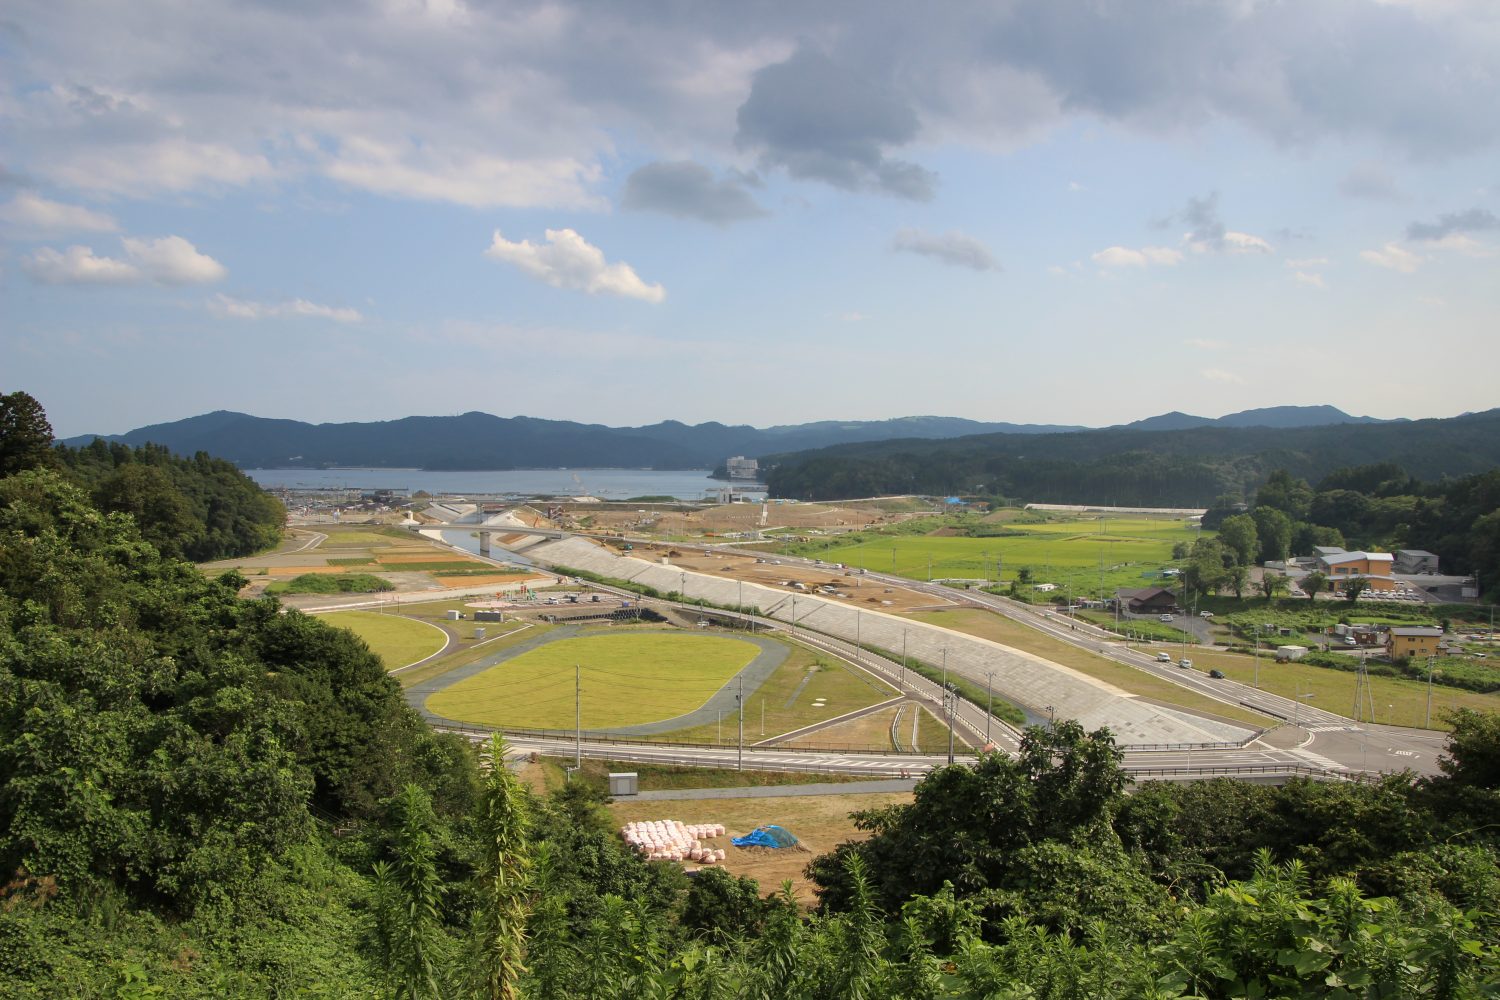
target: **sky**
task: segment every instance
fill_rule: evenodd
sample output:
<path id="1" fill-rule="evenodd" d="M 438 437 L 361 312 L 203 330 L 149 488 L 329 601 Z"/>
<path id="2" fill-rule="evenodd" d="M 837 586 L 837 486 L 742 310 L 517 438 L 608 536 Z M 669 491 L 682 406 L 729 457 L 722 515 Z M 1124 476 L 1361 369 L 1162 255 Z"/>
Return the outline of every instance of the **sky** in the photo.
<path id="1" fill-rule="evenodd" d="M 1175 409 L 1210 417 L 1257 406 L 1332 404 L 1357 415 L 1443 417 L 1500 404 L 1500 7 L 1491 0 L 993 0 L 981 2 L 499 2 L 376 0 L 318 3 L 11 0 L 0 9 L 0 391 L 27 390 L 44 404 L 57 434 L 112 433 L 220 409 L 317 422 L 481 412 L 625 425 L 663 421 L 775 424 L 929 414 L 998 421 L 1109 425 Z"/>

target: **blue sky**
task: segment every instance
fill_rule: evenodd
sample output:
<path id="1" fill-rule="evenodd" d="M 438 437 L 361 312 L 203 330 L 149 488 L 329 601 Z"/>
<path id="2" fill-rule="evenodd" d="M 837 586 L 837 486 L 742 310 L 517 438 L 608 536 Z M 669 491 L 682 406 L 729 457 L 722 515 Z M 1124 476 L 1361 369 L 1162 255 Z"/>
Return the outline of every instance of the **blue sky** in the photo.
<path id="1" fill-rule="evenodd" d="M 44 402 L 58 434 L 118 431 L 222 408 L 319 422 L 482 411 L 625 425 L 668 419 L 764 424 L 935 414 L 1024 422 L 1112 424 L 1176 408 L 1211 416 L 1255 406 L 1326 403 L 1377 416 L 1443 416 L 1495 406 L 1500 352 L 1500 11 L 1490 0 L 1158 0 L 1004 0 L 984 3 L 612 4 L 387 0 L 329 4 L 18 1 L 0 14 L 0 392 L 24 388 Z"/>

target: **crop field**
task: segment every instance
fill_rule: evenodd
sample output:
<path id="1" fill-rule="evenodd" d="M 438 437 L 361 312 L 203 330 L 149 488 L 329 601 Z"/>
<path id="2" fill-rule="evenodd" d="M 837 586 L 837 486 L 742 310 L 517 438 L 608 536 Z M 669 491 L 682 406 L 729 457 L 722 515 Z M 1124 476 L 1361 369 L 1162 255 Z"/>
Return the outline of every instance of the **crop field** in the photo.
<path id="1" fill-rule="evenodd" d="M 430 711 L 451 719 L 481 725 L 569 729 L 575 722 L 575 664 L 580 666 L 581 716 L 583 728 L 606 729 L 669 719 L 695 710 L 757 656 L 760 648 L 750 642 L 717 636 L 629 633 L 578 637 L 551 642 L 521 654 L 432 695 L 426 703 Z"/>
<path id="2" fill-rule="evenodd" d="M 1033 582 L 1072 586 L 1074 594 L 1091 593 L 1099 589 L 1102 565 L 1105 592 L 1115 588 L 1151 585 L 1141 572 L 1158 570 L 1169 563 L 1174 543 L 1195 541 L 1198 531 L 1180 520 L 1135 518 L 1115 519 L 979 526 L 998 533 L 980 538 L 954 534 L 862 534 L 855 544 L 806 547 L 805 551 L 821 559 L 917 579 L 965 578 L 1012 581 L 1022 567 L 1030 567 Z"/>
<path id="3" fill-rule="evenodd" d="M 398 616 L 366 611 L 343 611 L 318 616 L 326 623 L 354 631 L 380 657 L 388 669 L 395 669 L 416 662 L 441 650 L 447 642 L 447 636 L 438 628 L 427 623 Z"/>

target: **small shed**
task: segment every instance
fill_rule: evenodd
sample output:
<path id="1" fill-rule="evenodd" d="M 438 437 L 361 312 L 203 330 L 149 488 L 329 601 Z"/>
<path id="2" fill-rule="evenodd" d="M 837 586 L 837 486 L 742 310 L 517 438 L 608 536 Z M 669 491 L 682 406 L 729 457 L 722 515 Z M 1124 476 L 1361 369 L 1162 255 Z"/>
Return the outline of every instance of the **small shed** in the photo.
<path id="1" fill-rule="evenodd" d="M 609 794 L 612 797 L 633 796 L 638 794 L 638 772 L 612 772 L 608 774 L 609 788 Z"/>
<path id="2" fill-rule="evenodd" d="M 1299 660 L 1308 653 L 1308 648 L 1300 645 L 1282 645 L 1277 647 L 1275 656 L 1277 660 Z"/>

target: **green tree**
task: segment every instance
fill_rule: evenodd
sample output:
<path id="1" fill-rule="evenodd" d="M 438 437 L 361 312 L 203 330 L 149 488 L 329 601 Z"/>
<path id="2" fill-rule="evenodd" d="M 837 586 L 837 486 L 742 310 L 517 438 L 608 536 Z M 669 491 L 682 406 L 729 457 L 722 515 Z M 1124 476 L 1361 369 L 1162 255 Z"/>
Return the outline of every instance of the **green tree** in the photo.
<path id="1" fill-rule="evenodd" d="M 22 390 L 0 395 L 0 478 L 28 469 L 45 468 L 53 464 L 51 452 L 53 441 L 53 431 L 42 406 L 35 398 Z"/>
<path id="2" fill-rule="evenodd" d="M 1306 519 L 1313 495 L 1311 487 L 1303 480 L 1295 479 L 1284 469 L 1274 470 L 1257 492 L 1255 506 L 1269 507 L 1283 512 L 1294 522 Z"/>
<path id="3" fill-rule="evenodd" d="M 1447 716 L 1452 729 L 1446 752 L 1439 760 L 1439 766 L 1451 782 L 1479 789 L 1500 790 L 1500 713 L 1480 712 L 1470 709 L 1460 709 Z"/>
<path id="4" fill-rule="evenodd" d="M 1262 575 L 1259 586 L 1268 604 L 1289 589 L 1289 581 L 1285 575 L 1267 571 Z"/>
<path id="5" fill-rule="evenodd" d="M 420 787 L 410 783 L 388 803 L 395 836 L 390 861 L 377 862 L 373 869 L 377 937 L 381 962 L 395 997 L 399 1000 L 440 1000 L 442 971 L 445 961 L 441 911 L 445 888 L 438 866 L 434 835 L 437 822 L 428 796 Z"/>
<path id="6" fill-rule="evenodd" d="M 1344 595 L 1351 605 L 1356 604 L 1360 596 L 1371 588 L 1371 583 L 1368 578 L 1361 576 L 1355 576 L 1343 581 Z"/>
<path id="7" fill-rule="evenodd" d="M 1326 588 L 1329 582 L 1328 576 L 1320 571 L 1312 571 L 1304 576 L 1299 582 L 1299 586 L 1308 597 L 1310 601 L 1315 601 L 1317 594 Z"/>
<path id="8" fill-rule="evenodd" d="M 1253 565 L 1260 550 L 1260 544 L 1255 521 L 1249 514 L 1238 514 L 1225 519 L 1219 531 L 1219 541 L 1233 554 L 1235 563 L 1242 566 Z"/>
<path id="9" fill-rule="evenodd" d="M 1293 533 L 1293 522 L 1286 513 L 1276 508 L 1267 506 L 1258 506 L 1252 513 L 1260 546 L 1259 558 L 1261 562 L 1285 560 L 1290 555 Z"/>
<path id="10" fill-rule="evenodd" d="M 1249 581 L 1249 568 L 1241 563 L 1226 569 L 1225 576 L 1226 583 L 1234 593 L 1237 600 L 1243 600 L 1245 589 Z"/>
<path id="11" fill-rule="evenodd" d="M 478 854 L 475 866 L 478 900 L 472 924 L 472 970 L 479 994 L 492 1000 L 516 1000 L 527 940 L 526 925 L 532 890 L 532 863 L 525 793 L 506 764 L 504 737 L 495 733 L 482 752 L 480 764 L 485 776 L 475 823 Z"/>

